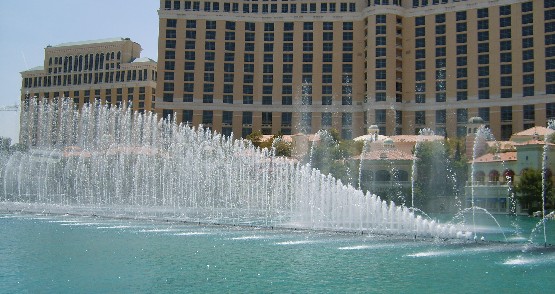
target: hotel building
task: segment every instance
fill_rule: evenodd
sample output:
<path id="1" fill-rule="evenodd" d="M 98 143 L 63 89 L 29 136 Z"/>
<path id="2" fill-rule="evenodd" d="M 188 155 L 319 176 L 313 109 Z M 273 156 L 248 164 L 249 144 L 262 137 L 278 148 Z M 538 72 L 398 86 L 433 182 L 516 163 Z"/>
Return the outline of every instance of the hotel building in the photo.
<path id="1" fill-rule="evenodd" d="M 329 1 L 301 0 L 255 0 L 217 1 L 161 0 L 159 14 L 159 45 L 156 112 L 163 117 L 174 116 L 177 121 L 209 127 L 221 133 L 244 137 L 253 131 L 260 130 L 265 134 L 313 133 L 321 129 L 335 128 L 347 139 L 365 134 L 368 126 L 376 124 L 383 135 L 416 134 L 423 127 L 451 137 L 465 135 L 468 118 L 477 116 L 482 117 L 497 139 L 507 140 L 510 135 L 535 125 L 545 126 L 548 119 L 555 118 L 555 0 L 535 1 L 501 0 L 333 0 Z"/>
<path id="2" fill-rule="evenodd" d="M 72 98 L 75 104 L 81 106 L 96 99 L 104 103 L 115 105 L 125 103 L 132 106 L 133 110 L 141 112 L 153 110 L 153 105 L 155 98 L 157 68 L 155 60 L 147 58 L 140 58 L 141 46 L 128 38 L 115 38 L 109 39 L 67 43 L 46 47 L 44 65 L 21 72 L 22 78 L 21 101 L 35 96 L 39 99 L 49 99 L 63 97 Z"/>

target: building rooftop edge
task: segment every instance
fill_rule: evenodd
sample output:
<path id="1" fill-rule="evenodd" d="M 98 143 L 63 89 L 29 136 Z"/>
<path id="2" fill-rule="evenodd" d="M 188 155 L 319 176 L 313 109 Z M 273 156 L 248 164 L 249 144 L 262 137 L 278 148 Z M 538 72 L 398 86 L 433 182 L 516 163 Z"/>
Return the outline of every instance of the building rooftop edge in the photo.
<path id="1" fill-rule="evenodd" d="M 120 42 L 123 41 L 132 41 L 130 38 L 118 37 L 114 38 L 107 38 L 103 39 L 89 40 L 72 42 L 68 42 L 55 45 L 48 45 L 47 48 L 56 48 L 74 46 L 86 45 L 102 43 Z"/>

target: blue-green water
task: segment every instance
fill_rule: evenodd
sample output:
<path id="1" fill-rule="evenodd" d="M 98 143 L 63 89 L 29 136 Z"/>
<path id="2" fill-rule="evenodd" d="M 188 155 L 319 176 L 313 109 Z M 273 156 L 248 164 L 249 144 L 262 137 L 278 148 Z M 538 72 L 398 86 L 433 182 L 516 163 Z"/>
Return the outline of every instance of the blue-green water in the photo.
<path id="1" fill-rule="evenodd" d="M 555 286 L 555 249 L 511 243 L 506 243 L 476 244 L 469 242 L 418 241 L 407 239 L 335 233 L 209 226 L 143 221 L 118 220 L 87 217 L 0 214 L 0 293 L 226 293 L 355 293 L 546 293 Z M 522 218 L 517 221 L 523 237 L 527 238 L 537 219 Z M 502 216 L 500 221 L 509 236 L 511 219 Z M 555 235 L 551 222 L 548 233 Z"/>

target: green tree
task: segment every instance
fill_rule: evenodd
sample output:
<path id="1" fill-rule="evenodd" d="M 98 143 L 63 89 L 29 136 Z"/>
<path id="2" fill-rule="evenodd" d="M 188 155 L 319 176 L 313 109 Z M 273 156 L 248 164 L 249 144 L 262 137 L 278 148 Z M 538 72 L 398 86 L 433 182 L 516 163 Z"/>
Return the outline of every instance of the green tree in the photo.
<path id="1" fill-rule="evenodd" d="M 259 130 L 255 130 L 257 131 L 253 131 L 251 134 L 247 135 L 246 139 L 252 142 L 253 145 L 259 148 L 262 142 L 263 135 L 261 131 Z"/>
<path id="2" fill-rule="evenodd" d="M 415 201 L 414 206 L 417 207 L 427 202 L 431 196 L 458 196 L 463 190 L 466 178 L 466 161 L 460 147 L 460 142 L 448 141 L 440 141 L 420 142 L 415 150 L 415 155 L 417 158 L 416 168 L 415 193 Z"/>
<path id="3" fill-rule="evenodd" d="M 542 190 L 542 175 L 541 170 L 536 170 L 530 169 L 524 171 L 515 187 L 515 189 L 519 203 L 524 207 L 528 207 L 528 213 L 531 215 L 534 211 L 541 210 L 542 204 L 542 194 L 544 190 Z M 546 206 L 553 207 L 554 203 L 553 184 L 552 179 L 546 176 L 545 189 Z"/>

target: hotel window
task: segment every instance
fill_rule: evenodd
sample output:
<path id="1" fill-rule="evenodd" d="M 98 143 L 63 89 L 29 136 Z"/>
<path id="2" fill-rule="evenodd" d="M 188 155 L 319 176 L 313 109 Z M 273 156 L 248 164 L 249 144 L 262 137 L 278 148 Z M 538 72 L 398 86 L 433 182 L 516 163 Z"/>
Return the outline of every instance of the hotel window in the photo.
<path id="1" fill-rule="evenodd" d="M 457 123 L 460 124 L 466 124 L 468 121 L 468 110 L 466 109 L 457 109 L 457 115 L 456 113 L 457 119 Z"/>
<path id="2" fill-rule="evenodd" d="M 489 39 L 489 31 L 480 31 L 482 32 L 478 32 L 478 41 L 488 41 Z"/>
<path id="3" fill-rule="evenodd" d="M 292 113 L 290 112 L 283 112 L 281 117 L 282 125 L 286 126 L 290 126 L 292 122 Z"/>
<path id="4" fill-rule="evenodd" d="M 347 126 L 351 126 L 352 124 L 352 113 L 344 112 L 342 114 L 342 124 L 344 127 Z M 376 111 L 378 111 L 377 109 Z"/>
<path id="5" fill-rule="evenodd" d="M 176 30 L 175 30 L 171 29 L 173 30 L 166 30 L 166 38 L 176 38 Z"/>
<path id="6" fill-rule="evenodd" d="M 185 122 L 189 122 L 189 123 L 193 121 L 193 110 L 183 110 L 182 113 L 182 121 Z"/>
<path id="7" fill-rule="evenodd" d="M 196 31 L 188 30 L 186 32 L 186 38 L 189 39 L 196 39 Z"/>
<path id="8" fill-rule="evenodd" d="M 292 96 L 282 96 L 282 105 L 292 105 Z"/>
<path id="9" fill-rule="evenodd" d="M 504 18 L 500 18 L 500 27 L 510 27 L 511 25 L 511 17 L 502 17 Z"/>
<path id="10" fill-rule="evenodd" d="M 167 19 L 166 22 L 166 27 L 176 28 L 177 26 L 177 20 L 175 19 Z"/>
<path id="11" fill-rule="evenodd" d="M 421 60 L 419 61 L 415 61 L 415 69 L 418 70 L 422 70 L 426 68 L 425 63 L 425 61 Z M 385 59 L 384 62 L 384 66 L 382 67 L 385 67 Z"/>
<path id="12" fill-rule="evenodd" d="M 510 39 L 511 37 L 511 30 L 510 28 L 508 29 L 502 29 L 500 32 L 500 38 L 503 39 Z"/>
<path id="13" fill-rule="evenodd" d="M 205 111 L 207 110 L 203 111 L 202 119 L 202 123 L 205 124 L 212 124 L 213 122 L 213 111 Z"/>
<path id="14" fill-rule="evenodd" d="M 546 106 L 546 118 L 547 120 L 551 119 L 555 119 L 555 103 L 547 103 Z"/>
<path id="15" fill-rule="evenodd" d="M 505 64 L 501 65 L 501 74 L 512 74 L 512 65 L 510 64 Z"/>
<path id="16" fill-rule="evenodd" d="M 481 30 L 485 30 L 489 29 L 489 23 L 488 19 L 483 19 L 485 20 L 479 20 L 478 23 L 478 29 Z"/>
<path id="17" fill-rule="evenodd" d="M 426 122 L 425 111 L 416 111 L 415 114 L 415 124 L 420 125 L 425 125 Z"/>
<path id="18" fill-rule="evenodd" d="M 487 18 L 489 16 L 488 9 L 489 8 L 481 8 L 483 9 L 478 9 L 478 18 Z"/>
<path id="19" fill-rule="evenodd" d="M 248 95 L 244 95 L 243 98 L 243 104 L 253 104 L 253 96 Z"/>
<path id="20" fill-rule="evenodd" d="M 478 93 L 478 99 L 482 100 L 485 99 L 489 99 L 489 95 L 490 96 L 489 90 L 479 90 Z"/>
<path id="21" fill-rule="evenodd" d="M 511 87 L 512 85 L 512 76 L 502 76 L 501 79 L 501 86 L 504 87 Z"/>
<path id="22" fill-rule="evenodd" d="M 421 37 L 425 36 L 425 27 L 419 27 L 415 28 L 415 37 Z"/>
<path id="23" fill-rule="evenodd" d="M 445 34 L 446 32 L 446 26 L 444 25 L 437 25 L 435 29 L 435 33 L 438 34 Z"/>
<path id="24" fill-rule="evenodd" d="M 421 17 L 416 17 L 415 20 L 415 24 L 416 26 L 425 25 L 425 17 L 423 16 L 419 16 Z"/>
<path id="25" fill-rule="evenodd" d="M 213 103 L 213 95 L 211 94 L 204 94 L 203 97 L 203 103 Z"/>
<path id="26" fill-rule="evenodd" d="M 436 110 L 436 114 L 435 118 L 436 120 L 436 124 L 445 124 L 446 122 L 446 110 Z"/>
<path id="27" fill-rule="evenodd" d="M 512 106 L 501 106 L 501 122 L 511 122 L 512 120 Z"/>
<path id="28" fill-rule="evenodd" d="M 534 53 L 533 49 L 529 49 L 531 50 L 527 50 L 523 51 L 523 60 L 527 60 L 534 59 Z"/>
<path id="29" fill-rule="evenodd" d="M 523 117 L 524 121 L 534 121 L 535 119 L 535 106 L 533 105 L 524 105 L 523 108 Z"/>
<path id="30" fill-rule="evenodd" d="M 321 123 L 322 127 L 331 127 L 332 125 L 332 113 L 328 112 L 323 112 L 321 115 Z"/>

